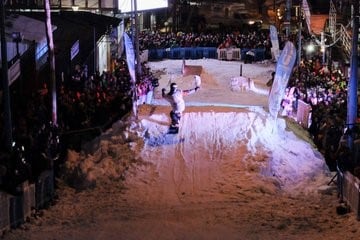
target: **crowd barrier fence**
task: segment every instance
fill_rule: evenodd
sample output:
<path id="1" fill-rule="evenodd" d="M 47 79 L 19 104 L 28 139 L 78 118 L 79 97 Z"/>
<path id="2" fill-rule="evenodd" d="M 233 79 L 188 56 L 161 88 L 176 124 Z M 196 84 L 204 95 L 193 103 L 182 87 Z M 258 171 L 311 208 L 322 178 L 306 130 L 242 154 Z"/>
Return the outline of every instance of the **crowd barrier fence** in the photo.
<path id="1" fill-rule="evenodd" d="M 43 209 L 50 205 L 50 203 L 55 195 L 53 170 L 44 170 L 40 175 L 38 179 L 35 183 L 31 183 L 27 180 L 19 185 L 17 188 L 19 193 L 13 195 L 6 192 L 0 191 L 0 236 L 5 232 L 11 229 L 17 228 L 28 220 L 32 216 L 32 212 L 34 209 L 38 210 Z"/>
<path id="2" fill-rule="evenodd" d="M 176 48 L 156 49 L 152 49 L 144 50 L 141 59 L 142 62 L 147 60 L 150 61 L 157 61 L 165 59 L 200 59 L 204 58 L 211 59 L 228 60 L 232 60 L 237 61 L 244 60 L 247 52 L 251 50 L 255 53 L 255 61 L 260 61 L 265 60 L 265 49 L 259 48 L 260 49 L 242 49 L 238 48 L 220 49 L 213 47 L 174 47 Z"/>
<path id="3" fill-rule="evenodd" d="M 358 220 L 360 219 L 360 186 L 360 180 L 355 176 L 349 172 L 348 171 L 342 172 L 339 168 L 337 171 L 337 180 L 338 190 L 340 194 L 340 198 L 345 201 L 346 201 L 352 211 L 355 213 Z"/>
<path id="4" fill-rule="evenodd" d="M 239 48 L 231 48 L 227 49 L 218 49 L 217 52 L 219 61 L 220 60 L 229 60 L 240 61 L 241 59 L 241 53 L 240 55 L 241 49 Z"/>
<path id="5" fill-rule="evenodd" d="M 304 128 L 307 129 L 310 127 L 310 123 L 309 121 L 310 116 L 311 108 L 310 104 L 306 103 L 303 101 L 299 99 L 297 104 L 298 104 L 296 115 L 297 122 Z"/>

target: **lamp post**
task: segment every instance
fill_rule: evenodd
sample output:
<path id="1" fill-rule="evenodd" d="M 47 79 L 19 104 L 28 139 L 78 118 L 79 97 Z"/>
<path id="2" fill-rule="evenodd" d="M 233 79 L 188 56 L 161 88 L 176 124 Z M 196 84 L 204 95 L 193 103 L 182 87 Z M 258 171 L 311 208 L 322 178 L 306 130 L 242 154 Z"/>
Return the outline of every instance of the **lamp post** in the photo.
<path id="1" fill-rule="evenodd" d="M 322 58 L 322 63 L 324 67 L 326 59 L 326 55 L 325 51 L 326 53 L 325 42 L 324 32 L 321 32 L 321 44 L 320 48 L 321 46 Z"/>
<path id="2" fill-rule="evenodd" d="M 299 6 L 298 19 L 298 26 L 299 24 L 298 29 L 298 66 L 300 66 L 301 60 L 301 56 L 302 42 L 301 44 L 302 36 L 302 12 L 301 5 Z"/>
<path id="3" fill-rule="evenodd" d="M 23 92 L 23 85 L 21 69 L 20 53 L 19 50 L 19 44 L 23 39 L 23 34 L 22 36 L 21 32 L 13 32 L 12 35 L 12 39 L 16 44 L 16 59 L 19 60 L 20 69 L 19 73 L 20 89 L 20 94 L 21 96 Z"/>
<path id="4" fill-rule="evenodd" d="M 281 9 L 282 8 L 278 8 L 276 11 L 276 15 L 277 25 L 278 31 L 281 32 L 281 22 L 283 18 L 283 13 Z"/>
<path id="5" fill-rule="evenodd" d="M 23 38 L 21 33 L 19 32 L 13 32 L 12 34 L 12 38 L 13 42 L 17 43 L 16 44 L 16 48 L 17 58 L 20 56 L 19 51 L 19 44 L 22 40 Z"/>
<path id="6" fill-rule="evenodd" d="M 289 37 L 290 33 L 290 28 L 291 16 L 292 0 L 287 0 L 286 3 L 286 20 L 287 24 L 286 29 L 286 36 Z"/>

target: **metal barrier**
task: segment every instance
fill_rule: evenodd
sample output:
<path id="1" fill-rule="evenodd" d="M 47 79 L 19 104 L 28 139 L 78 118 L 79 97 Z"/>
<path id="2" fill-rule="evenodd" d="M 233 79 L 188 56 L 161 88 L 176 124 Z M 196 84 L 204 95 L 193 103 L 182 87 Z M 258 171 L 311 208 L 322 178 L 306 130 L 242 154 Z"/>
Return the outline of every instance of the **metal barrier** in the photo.
<path id="1" fill-rule="evenodd" d="M 296 115 L 296 119 L 299 124 L 305 129 L 308 129 L 310 125 L 309 120 L 311 108 L 311 106 L 307 103 L 299 99 L 298 102 Z"/>
<path id="2" fill-rule="evenodd" d="M 11 228 L 16 228 L 25 222 L 31 217 L 31 213 L 35 206 L 36 202 L 35 201 L 35 184 L 25 181 L 18 186 L 19 192 L 18 194 L 14 195 L 4 192 L 0 191 L 0 237 L 3 231 L 7 231 Z M 50 201 L 53 199 L 47 199 Z"/>
<path id="3" fill-rule="evenodd" d="M 341 24 L 340 25 L 340 29 L 338 38 L 339 37 L 340 37 L 343 48 L 347 56 L 350 57 L 351 53 L 351 38 L 345 27 Z"/>
<path id="4" fill-rule="evenodd" d="M 238 61 L 246 59 L 246 53 L 251 50 L 255 54 L 254 61 L 261 61 L 265 60 L 265 48 L 261 48 L 253 49 L 246 48 L 242 49 L 238 48 L 220 49 L 213 47 L 182 47 L 184 48 L 176 47 L 178 48 L 156 49 L 150 49 L 146 51 L 146 60 L 153 61 L 165 59 L 200 59 L 205 58 L 212 59 L 227 60 Z"/>
<path id="5" fill-rule="evenodd" d="M 194 59 L 209 58 L 216 59 L 217 57 L 217 48 L 213 47 L 185 47 L 183 48 L 178 48 L 156 49 L 149 49 L 148 52 L 148 59 L 149 61 L 153 60 L 172 59 Z"/>
<path id="6" fill-rule="evenodd" d="M 343 172 L 339 169 L 338 168 L 337 175 L 337 179 L 338 189 L 340 196 L 341 201 L 345 200 L 350 207 L 352 211 L 356 214 L 358 220 L 360 217 L 360 180 L 355 176 L 349 172 L 347 171 Z"/>
<path id="7" fill-rule="evenodd" d="M 240 61 L 241 59 L 240 48 L 231 48 L 227 49 L 217 49 L 217 55 L 219 60 L 231 60 Z"/>
<path id="8" fill-rule="evenodd" d="M 2 233 L 10 229 L 10 217 L 9 212 L 10 206 L 9 197 L 10 195 L 4 192 L 0 191 L 0 235 L 1 237 Z"/>
<path id="9" fill-rule="evenodd" d="M 227 60 L 227 50 L 225 49 L 218 49 L 217 51 L 219 61 L 220 60 Z"/>
<path id="10" fill-rule="evenodd" d="M 235 48 L 237 49 L 233 49 L 232 54 L 232 60 L 239 61 L 241 60 L 240 48 Z"/>

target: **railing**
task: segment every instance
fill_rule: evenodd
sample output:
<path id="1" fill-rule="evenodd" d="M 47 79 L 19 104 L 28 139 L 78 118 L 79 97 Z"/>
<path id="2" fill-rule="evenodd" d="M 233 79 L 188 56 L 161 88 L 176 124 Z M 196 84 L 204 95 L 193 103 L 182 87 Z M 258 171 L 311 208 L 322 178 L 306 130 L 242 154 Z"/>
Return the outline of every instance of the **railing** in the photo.
<path id="1" fill-rule="evenodd" d="M 360 190 L 359 188 L 360 184 L 360 180 L 355 176 L 349 172 L 345 171 L 345 173 L 338 169 L 337 176 L 337 181 L 338 189 L 340 196 L 341 200 L 346 202 L 350 207 L 351 211 L 355 213 L 358 220 L 359 218 L 360 220 Z"/>
<path id="2" fill-rule="evenodd" d="M 149 61 L 155 60 L 170 59 L 200 59 L 205 58 L 209 59 L 230 60 L 238 61 L 246 59 L 246 53 L 251 50 L 255 54 L 254 61 L 260 61 L 265 60 L 265 49 L 261 48 L 255 49 L 242 49 L 238 48 L 220 49 L 213 47 L 186 47 L 182 48 L 178 48 L 156 49 L 149 49 L 147 52 L 147 57 Z"/>
<path id="3" fill-rule="evenodd" d="M 345 27 L 341 24 L 340 23 L 340 28 L 339 35 L 341 36 L 336 36 L 340 38 L 342 45 L 346 55 L 349 57 L 351 56 L 351 37 L 349 33 L 347 31 Z"/>
<path id="4" fill-rule="evenodd" d="M 232 48 L 228 49 L 218 49 L 217 51 L 218 59 L 221 60 L 231 60 L 240 61 L 241 59 L 241 49 L 239 48 Z"/>
<path id="5" fill-rule="evenodd" d="M 194 59 L 209 58 L 213 58 L 213 59 L 217 58 L 217 48 L 213 47 L 186 47 L 182 48 L 178 48 L 156 49 L 149 49 L 148 52 L 148 58 L 151 62 L 151 60 L 173 59 Z"/>
<path id="6" fill-rule="evenodd" d="M 50 0 L 50 6 L 52 10 L 75 10 L 74 6 L 82 10 L 87 10 L 114 11 L 117 7 L 113 0 Z M 27 1 L 19 0 L 13 0 L 11 1 L 7 1 L 5 7 L 8 9 L 13 9 L 20 10 L 24 9 L 39 10 L 44 10 L 44 1 L 40 0 Z"/>
<path id="7" fill-rule="evenodd" d="M 337 20 L 336 18 L 337 14 L 335 13 L 337 13 L 334 3 L 333 5 L 333 1 L 331 0 L 330 3 L 329 20 L 329 27 L 331 35 L 333 39 L 336 39 L 336 20 Z"/>
<path id="8" fill-rule="evenodd" d="M 343 48 L 343 49 L 346 55 L 346 56 L 350 58 L 351 54 L 351 37 L 347 30 L 345 26 L 341 24 L 337 24 L 337 11 L 336 7 L 333 3 L 333 1 L 330 1 L 329 22 L 329 24 L 330 32 L 334 41 L 337 41 L 339 38 Z"/>

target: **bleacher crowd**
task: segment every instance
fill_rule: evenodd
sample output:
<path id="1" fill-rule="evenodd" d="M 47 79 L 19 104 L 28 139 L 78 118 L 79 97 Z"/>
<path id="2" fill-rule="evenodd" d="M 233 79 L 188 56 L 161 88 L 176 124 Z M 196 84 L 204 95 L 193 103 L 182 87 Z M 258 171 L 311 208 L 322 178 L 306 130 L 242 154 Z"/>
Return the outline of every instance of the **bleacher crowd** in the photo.
<path id="1" fill-rule="evenodd" d="M 139 40 L 140 46 L 142 50 L 147 49 L 165 48 L 186 47 L 206 47 L 229 48 L 265 48 L 270 50 L 271 44 L 268 32 L 264 31 L 253 31 L 242 33 L 238 31 L 235 31 L 230 33 L 193 33 L 195 32 L 187 33 L 182 32 L 174 33 L 150 32 L 144 32 L 139 35 Z"/>

